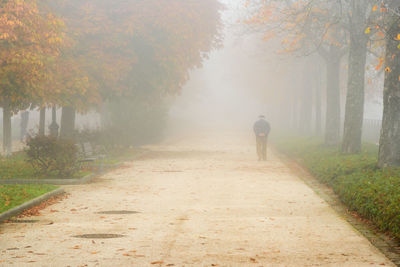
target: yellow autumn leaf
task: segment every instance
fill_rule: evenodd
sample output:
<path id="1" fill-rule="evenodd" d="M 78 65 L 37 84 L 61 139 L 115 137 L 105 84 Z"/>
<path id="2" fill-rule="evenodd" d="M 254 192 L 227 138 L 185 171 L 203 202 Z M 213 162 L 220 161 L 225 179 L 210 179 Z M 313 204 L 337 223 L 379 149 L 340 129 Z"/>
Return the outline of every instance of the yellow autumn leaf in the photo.
<path id="1" fill-rule="evenodd" d="M 373 12 L 374 10 L 374 12 L 378 10 L 378 6 L 376 5 L 374 5 L 372 9 Z"/>
<path id="2" fill-rule="evenodd" d="M 371 32 L 371 28 L 369 27 L 367 27 L 365 31 L 365 34 L 369 34 Z"/>

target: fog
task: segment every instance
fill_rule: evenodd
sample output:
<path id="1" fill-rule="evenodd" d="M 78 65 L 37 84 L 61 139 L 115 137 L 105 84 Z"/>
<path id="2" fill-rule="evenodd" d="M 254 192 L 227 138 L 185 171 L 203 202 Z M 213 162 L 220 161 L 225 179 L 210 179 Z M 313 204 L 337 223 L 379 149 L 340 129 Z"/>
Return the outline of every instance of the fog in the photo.
<path id="1" fill-rule="evenodd" d="M 400 0 L 54 0 L 2 0 L 0 6 L 0 118 L 1 122 L 0 187 L 0 266 L 200 266 L 400 266 Z"/>
<path id="2" fill-rule="evenodd" d="M 238 23 L 238 20 L 243 19 L 243 1 L 231 1 L 226 3 L 228 8 L 223 12 L 224 30 L 224 38 L 223 47 L 210 53 L 209 58 L 204 62 L 202 67 L 190 71 L 190 78 L 183 88 L 182 92 L 173 102 L 169 115 L 169 121 L 171 128 L 180 127 L 187 130 L 192 128 L 196 131 L 201 130 L 251 130 L 253 121 L 260 115 L 264 114 L 271 120 L 275 121 L 272 103 L 277 103 L 273 98 L 279 95 L 278 91 L 282 90 L 281 85 L 284 78 L 280 72 L 285 68 L 285 59 L 277 54 L 278 47 L 272 43 L 267 44 L 262 39 L 262 35 L 250 31 Z"/>
<path id="3" fill-rule="evenodd" d="M 257 57 L 257 53 L 254 53 L 254 49 L 258 42 L 256 37 L 238 41 L 236 36 L 228 32 L 223 49 L 214 52 L 210 54 L 210 58 L 204 64 L 202 68 L 194 70 L 190 73 L 190 78 L 187 84 L 183 88 L 182 94 L 175 100 L 170 112 L 170 122 L 181 121 L 190 125 L 190 127 L 210 127 L 218 129 L 234 129 L 238 127 L 244 127 L 260 114 L 268 114 L 268 108 L 266 96 L 260 96 L 259 92 L 274 86 L 269 77 L 266 66 L 268 62 Z"/>
<path id="4" fill-rule="evenodd" d="M 204 4 L 202 12 L 214 20 L 208 27 L 196 26 L 204 23 L 199 17 L 196 25 L 191 25 L 190 17 L 185 18 L 184 29 L 175 37 L 185 49 L 175 49 L 175 43 L 165 39 L 165 35 L 179 24 L 156 8 L 153 12 L 162 14 L 160 19 L 167 22 L 158 32 L 148 26 L 156 22 L 149 17 L 143 24 L 154 38 L 140 31 L 134 37 L 130 36 L 130 23 L 142 23 L 134 20 L 128 12 L 120 12 L 124 8 L 141 9 L 150 8 L 151 4 L 141 6 L 139 2 L 121 2 L 112 7 L 106 0 L 97 6 L 75 2 L 60 6 L 50 5 L 61 18 L 65 18 L 66 27 L 65 34 L 71 34 L 76 39 L 70 52 L 84 55 L 76 63 L 76 79 L 88 80 L 88 84 L 76 84 L 85 87 L 80 89 L 65 88 L 66 92 L 60 95 L 46 89 L 51 97 L 40 104 L 30 100 L 16 106 L 13 118 L 14 138 L 18 136 L 19 112 L 29 109 L 31 113 L 27 132 L 37 132 L 39 127 L 39 106 L 47 108 L 46 133 L 51 122 L 51 107 L 55 106 L 57 110 L 56 123 L 61 124 L 63 109 L 70 102 L 76 111 L 76 119 L 68 119 L 77 130 L 88 129 L 98 130 L 108 128 L 118 133 L 125 132 L 126 137 L 138 135 L 128 142 L 141 143 L 160 141 L 162 137 L 144 138 L 148 132 L 164 132 L 163 136 L 181 131 L 217 130 L 226 131 L 251 131 L 252 125 L 259 115 L 265 115 L 276 133 L 288 132 L 308 136 L 322 136 L 335 132 L 334 143 L 338 143 L 343 134 L 348 87 L 353 83 L 348 75 L 351 62 L 347 45 L 349 36 L 341 29 L 337 30 L 338 42 L 333 46 L 342 46 L 340 56 L 331 55 L 327 60 L 315 45 L 319 43 L 321 49 L 328 51 L 332 45 L 328 37 L 319 35 L 318 25 L 310 26 L 307 37 L 296 28 L 290 14 L 282 21 L 268 17 L 271 11 L 279 14 L 286 6 L 264 6 L 258 1 L 224 0 L 224 8 L 217 7 L 210 13 L 208 9 L 214 2 Z M 370 121 L 379 125 L 382 117 L 383 105 L 382 99 L 384 74 L 376 68 L 380 48 L 374 48 L 375 52 L 367 54 L 365 68 L 365 99 L 362 115 L 366 122 L 362 127 L 368 127 Z M 364 139 L 375 142 L 379 139 L 379 126 L 364 130 Z M 92 21 L 90 15 L 101 11 L 105 18 Z M 327 3 L 325 7 L 336 8 L 335 3 Z M 74 36 L 82 26 L 86 30 Z M 316 8 L 325 5 L 321 3 L 313 3 Z M 190 38 L 183 35 L 192 30 Z M 60 81 L 58 91 L 64 90 Z M 103 27 L 107 23 L 111 24 L 110 28 Z M 258 21 L 261 15 L 265 21 Z M 334 71 L 328 70 L 334 64 Z M 125 118 L 126 113 L 134 115 Z M 122 18 L 116 19 L 117 12 Z M 303 36 L 300 40 L 294 35 Z"/>
<path id="5" fill-rule="evenodd" d="M 265 41 L 265 33 L 242 23 L 249 15 L 244 7 L 245 3 L 241 1 L 225 1 L 226 9 L 222 14 L 224 26 L 224 40 L 222 48 L 212 51 L 201 67 L 191 70 L 189 80 L 184 86 L 180 95 L 173 99 L 169 114 L 169 133 L 181 130 L 190 131 L 208 130 L 237 131 L 251 131 L 252 124 L 262 113 L 279 133 L 290 131 L 294 134 L 315 135 L 316 127 L 316 94 L 315 90 L 319 90 L 321 104 L 321 130 L 323 132 L 326 108 L 326 66 L 315 52 L 310 54 L 299 54 L 281 53 L 282 45 L 279 40 L 271 40 Z M 367 68 L 372 76 L 376 76 L 373 83 L 367 82 L 364 110 L 364 121 L 381 121 L 383 108 L 382 97 L 383 75 L 374 75 L 375 56 L 369 55 L 367 64 Z M 346 98 L 348 62 L 344 56 L 340 68 L 340 119 L 343 124 Z M 301 128 L 301 100 L 304 96 L 304 88 L 307 88 L 309 101 L 309 115 L 311 131 L 304 132 Z M 379 128 L 365 129 L 364 138 L 368 141 L 377 142 L 379 137 Z M 341 125 L 340 132 L 344 131 Z"/>

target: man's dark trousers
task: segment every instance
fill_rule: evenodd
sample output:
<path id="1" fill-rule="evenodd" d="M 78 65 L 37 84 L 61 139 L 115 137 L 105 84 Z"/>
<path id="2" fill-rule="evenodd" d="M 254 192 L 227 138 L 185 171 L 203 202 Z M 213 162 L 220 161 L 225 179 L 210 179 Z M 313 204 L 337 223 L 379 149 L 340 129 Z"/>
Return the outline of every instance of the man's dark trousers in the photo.
<path id="1" fill-rule="evenodd" d="M 257 136 L 256 138 L 257 148 L 257 152 L 259 160 L 266 160 L 267 158 L 267 136 Z"/>

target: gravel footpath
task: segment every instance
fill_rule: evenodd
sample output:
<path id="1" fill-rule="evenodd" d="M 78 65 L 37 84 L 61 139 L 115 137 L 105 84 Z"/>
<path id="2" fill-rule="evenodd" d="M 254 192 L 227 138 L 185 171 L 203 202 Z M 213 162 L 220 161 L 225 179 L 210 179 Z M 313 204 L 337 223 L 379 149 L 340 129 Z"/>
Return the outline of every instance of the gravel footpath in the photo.
<path id="1" fill-rule="evenodd" d="M 256 162 L 253 136 L 221 134 L 205 134 L 192 137 L 188 137 L 172 144 L 149 147 L 150 152 L 136 160 L 95 180 L 92 184 L 62 187 L 70 194 L 69 198 L 46 208 L 40 216 L 26 219 L 39 221 L 31 223 L 10 223 L 0 224 L 0 266 L 13 266 L 383 266 L 394 266 L 390 261 L 338 215 L 275 156 L 271 153 L 267 162 Z M 75 236 L 89 234 L 121 235 L 110 239 L 80 238 Z M 124 211 L 129 214 L 103 214 L 104 211 Z"/>

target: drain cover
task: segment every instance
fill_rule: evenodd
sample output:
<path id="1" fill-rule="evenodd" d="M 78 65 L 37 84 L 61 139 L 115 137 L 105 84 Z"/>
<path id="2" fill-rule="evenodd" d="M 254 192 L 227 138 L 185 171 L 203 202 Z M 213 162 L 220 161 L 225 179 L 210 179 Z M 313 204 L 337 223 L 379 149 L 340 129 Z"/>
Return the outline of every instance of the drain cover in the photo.
<path id="1" fill-rule="evenodd" d="M 113 210 L 111 211 L 106 211 L 96 212 L 99 214 L 135 214 L 139 213 L 138 211 L 134 211 L 122 210 Z"/>
<path id="2" fill-rule="evenodd" d="M 96 239 L 104 239 L 115 238 L 119 238 L 124 237 L 124 235 L 114 234 L 85 234 L 81 235 L 77 235 L 72 237 L 79 238 Z"/>
<path id="3" fill-rule="evenodd" d="M 12 223 L 36 223 L 40 221 L 38 220 L 20 220 L 16 219 L 14 220 L 10 220 L 7 222 Z"/>

